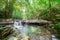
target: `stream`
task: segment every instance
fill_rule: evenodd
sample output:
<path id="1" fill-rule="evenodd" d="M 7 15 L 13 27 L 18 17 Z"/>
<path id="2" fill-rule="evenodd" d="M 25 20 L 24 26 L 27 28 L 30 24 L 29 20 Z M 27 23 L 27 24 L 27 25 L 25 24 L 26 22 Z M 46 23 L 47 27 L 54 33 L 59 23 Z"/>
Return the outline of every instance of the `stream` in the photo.
<path id="1" fill-rule="evenodd" d="M 14 33 L 10 35 L 8 40 L 60 40 L 54 36 L 56 35 L 51 35 L 51 33 L 47 30 L 41 26 L 33 25 L 26 25 L 28 24 L 22 25 L 21 21 L 14 21 L 13 27 L 12 28 L 16 31 Z M 51 37 L 52 37 L 52 38 L 51 39 Z"/>

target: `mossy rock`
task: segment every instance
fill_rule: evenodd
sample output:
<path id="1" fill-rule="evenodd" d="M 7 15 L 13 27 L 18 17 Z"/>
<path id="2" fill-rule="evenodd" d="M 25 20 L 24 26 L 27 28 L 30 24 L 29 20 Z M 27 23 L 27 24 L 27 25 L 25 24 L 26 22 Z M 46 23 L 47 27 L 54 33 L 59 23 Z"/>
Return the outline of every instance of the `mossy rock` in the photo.
<path id="1" fill-rule="evenodd" d="M 13 33 L 13 29 L 10 27 L 1 27 L 0 30 L 0 35 L 2 36 L 2 40 L 3 39 L 9 35 L 9 34 Z"/>

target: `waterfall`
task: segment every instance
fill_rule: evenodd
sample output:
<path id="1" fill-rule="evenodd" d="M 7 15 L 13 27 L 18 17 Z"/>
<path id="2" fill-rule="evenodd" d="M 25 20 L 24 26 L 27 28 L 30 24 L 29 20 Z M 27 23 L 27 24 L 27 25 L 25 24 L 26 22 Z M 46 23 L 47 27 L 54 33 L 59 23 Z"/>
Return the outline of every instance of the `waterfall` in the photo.
<path id="1" fill-rule="evenodd" d="M 23 26 L 21 22 L 22 21 L 14 21 L 14 27 L 18 29 L 21 29 Z"/>
<path id="2" fill-rule="evenodd" d="M 27 24 L 26 24 L 23 26 L 21 21 L 15 21 L 14 23 L 14 27 L 22 34 L 23 38 L 27 36 L 27 29 L 26 31 L 27 27 Z"/>

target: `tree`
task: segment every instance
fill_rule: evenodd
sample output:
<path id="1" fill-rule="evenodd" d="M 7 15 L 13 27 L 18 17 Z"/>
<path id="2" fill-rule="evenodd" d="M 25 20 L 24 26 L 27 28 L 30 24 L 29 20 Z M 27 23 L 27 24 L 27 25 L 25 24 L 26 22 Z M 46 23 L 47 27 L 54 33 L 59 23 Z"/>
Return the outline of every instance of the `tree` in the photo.
<path id="1" fill-rule="evenodd" d="M 14 7 L 13 6 L 15 2 L 15 0 L 5 0 L 5 18 L 11 18 L 13 11 Z"/>

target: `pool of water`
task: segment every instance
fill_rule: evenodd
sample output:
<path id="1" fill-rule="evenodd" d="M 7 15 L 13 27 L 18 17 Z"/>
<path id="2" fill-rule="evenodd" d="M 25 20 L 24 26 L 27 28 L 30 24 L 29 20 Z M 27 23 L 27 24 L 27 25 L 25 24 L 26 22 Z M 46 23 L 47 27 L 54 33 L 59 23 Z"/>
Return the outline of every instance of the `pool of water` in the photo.
<path id="1" fill-rule="evenodd" d="M 60 38 L 59 38 L 54 35 L 52 35 L 52 40 L 60 40 Z"/>
<path id="2" fill-rule="evenodd" d="M 35 25 L 28 25 L 26 24 L 23 26 L 20 20 L 19 22 L 15 22 L 13 26 L 15 27 L 11 27 L 16 31 L 14 33 L 9 36 L 8 35 L 8 40 L 29 40 L 27 39 L 32 40 L 52 40 L 50 39 L 55 40 L 60 40 L 56 37 L 54 36 L 56 35 L 51 35 L 51 34 L 48 30 L 41 26 Z"/>

